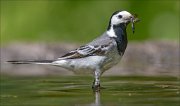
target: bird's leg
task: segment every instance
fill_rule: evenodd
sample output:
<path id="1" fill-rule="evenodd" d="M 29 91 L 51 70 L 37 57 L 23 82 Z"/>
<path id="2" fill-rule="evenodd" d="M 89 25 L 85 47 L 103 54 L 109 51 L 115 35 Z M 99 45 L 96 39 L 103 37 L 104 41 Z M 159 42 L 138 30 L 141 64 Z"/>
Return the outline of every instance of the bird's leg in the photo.
<path id="1" fill-rule="evenodd" d="M 97 92 L 98 91 L 100 91 L 100 76 L 101 74 L 99 69 L 96 69 L 94 73 L 94 81 L 92 87 L 93 90 Z"/>

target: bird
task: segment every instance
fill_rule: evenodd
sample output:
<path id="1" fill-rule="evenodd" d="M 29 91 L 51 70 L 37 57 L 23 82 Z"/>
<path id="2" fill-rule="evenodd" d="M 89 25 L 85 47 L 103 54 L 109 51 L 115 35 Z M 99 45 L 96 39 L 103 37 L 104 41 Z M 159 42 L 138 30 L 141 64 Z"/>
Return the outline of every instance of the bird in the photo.
<path id="1" fill-rule="evenodd" d="M 92 85 L 92 89 L 95 91 L 99 91 L 101 87 L 100 84 L 100 78 L 103 73 L 118 63 L 121 59 L 125 52 L 128 42 L 126 30 L 129 23 L 131 23 L 131 25 L 133 33 L 134 33 L 135 29 L 135 27 L 134 23 L 138 22 L 139 20 L 136 15 L 132 15 L 130 12 L 123 10 L 124 11 L 118 10 L 113 13 L 110 18 L 108 26 L 105 32 L 101 35 L 89 43 L 85 44 L 85 45 L 73 50 L 58 58 L 53 60 L 15 60 L 7 61 L 8 63 L 17 64 L 40 64 L 58 66 L 72 71 L 76 73 L 83 72 L 89 72 L 93 74 L 94 80 Z"/>

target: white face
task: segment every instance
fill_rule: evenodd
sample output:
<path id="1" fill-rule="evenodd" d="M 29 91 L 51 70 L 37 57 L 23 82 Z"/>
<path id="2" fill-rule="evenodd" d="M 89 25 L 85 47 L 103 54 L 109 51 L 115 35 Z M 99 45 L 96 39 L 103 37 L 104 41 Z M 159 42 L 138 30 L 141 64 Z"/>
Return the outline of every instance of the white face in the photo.
<path id="1" fill-rule="evenodd" d="M 127 23 L 131 21 L 129 20 L 133 17 L 132 16 L 129 12 L 125 11 L 120 11 L 122 12 L 119 12 L 116 14 L 112 16 L 111 21 L 111 25 L 116 25 L 122 23 Z"/>

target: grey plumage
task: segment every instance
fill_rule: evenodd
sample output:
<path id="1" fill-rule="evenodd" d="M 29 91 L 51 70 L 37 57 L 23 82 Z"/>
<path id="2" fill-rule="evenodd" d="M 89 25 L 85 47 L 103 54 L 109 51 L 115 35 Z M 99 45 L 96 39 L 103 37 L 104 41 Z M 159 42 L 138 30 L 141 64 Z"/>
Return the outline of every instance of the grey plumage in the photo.
<path id="1" fill-rule="evenodd" d="M 28 60 L 22 61 L 7 61 L 13 64 L 47 64 L 51 65 L 58 66 L 74 71 L 76 73 L 84 72 L 85 73 L 90 73 L 94 74 L 94 80 L 93 87 L 95 90 L 99 90 L 100 86 L 100 78 L 101 74 L 119 62 L 124 53 L 127 46 L 127 38 L 126 29 L 127 25 L 131 22 L 133 23 L 133 28 L 132 28 L 134 31 L 134 27 L 135 19 L 129 12 L 125 11 L 118 11 L 112 14 L 107 31 L 105 31 L 102 35 L 91 42 L 74 50 L 73 50 L 59 58 L 55 60 L 38 60 L 26 61 Z"/>

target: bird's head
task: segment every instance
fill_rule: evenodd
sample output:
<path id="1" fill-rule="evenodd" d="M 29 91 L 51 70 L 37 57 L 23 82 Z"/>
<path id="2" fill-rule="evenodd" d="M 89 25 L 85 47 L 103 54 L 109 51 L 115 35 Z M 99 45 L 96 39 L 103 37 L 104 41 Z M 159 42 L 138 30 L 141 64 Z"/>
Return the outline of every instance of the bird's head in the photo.
<path id="1" fill-rule="evenodd" d="M 126 11 L 117 11 L 113 13 L 110 20 L 109 25 L 110 26 L 115 26 L 121 24 L 123 24 L 127 26 L 131 21 L 132 24 L 132 28 L 134 34 L 134 28 L 135 30 L 134 25 L 134 23 L 138 22 L 139 20 L 136 15 L 132 15 L 132 14 Z"/>

